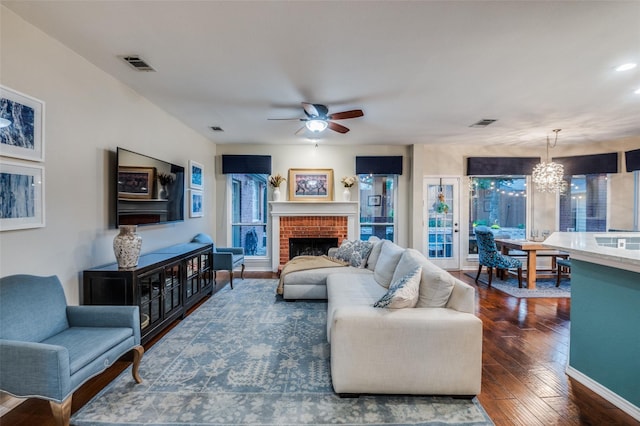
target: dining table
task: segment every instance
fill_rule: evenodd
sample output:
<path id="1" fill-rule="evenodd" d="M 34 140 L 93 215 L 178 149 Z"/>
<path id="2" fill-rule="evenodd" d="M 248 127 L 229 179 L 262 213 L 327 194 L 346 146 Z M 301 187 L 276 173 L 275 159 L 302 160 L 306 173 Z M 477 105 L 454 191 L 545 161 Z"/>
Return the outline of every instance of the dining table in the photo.
<path id="1" fill-rule="evenodd" d="M 526 276 L 526 285 L 528 289 L 532 290 L 536 288 L 537 272 L 537 258 L 540 256 L 552 256 L 552 268 L 556 267 L 556 257 L 568 258 L 568 254 L 561 251 L 551 249 L 544 245 L 542 241 L 538 241 L 496 238 L 494 242 L 501 248 L 501 252 L 506 255 L 512 255 L 510 250 L 517 250 L 523 252 L 526 257 L 526 273 L 522 273 Z"/>

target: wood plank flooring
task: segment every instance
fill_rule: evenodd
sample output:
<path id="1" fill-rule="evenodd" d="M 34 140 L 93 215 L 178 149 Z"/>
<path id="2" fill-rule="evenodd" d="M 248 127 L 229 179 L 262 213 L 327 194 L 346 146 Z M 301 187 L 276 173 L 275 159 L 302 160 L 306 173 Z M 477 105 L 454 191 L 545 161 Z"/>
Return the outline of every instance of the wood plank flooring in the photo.
<path id="1" fill-rule="evenodd" d="M 639 422 L 567 376 L 564 371 L 567 363 L 570 319 L 570 299 L 518 299 L 480 284 L 477 291 L 478 305 L 478 316 L 482 319 L 484 329 L 483 352 L 483 376 L 482 391 L 478 399 L 496 425 L 522 425 L 526 426 L 545 425 L 632 425 L 639 426 Z M 30 399 L 0 418 L 0 426 L 13 426 L 54 425 L 48 402 Z M 118 362 L 101 375 L 91 380 L 73 395 L 72 413 L 79 409 L 130 364 L 124 360 Z M 219 272 L 216 290 L 228 284 L 228 277 Z M 255 278 L 270 278 L 270 273 L 247 272 L 244 276 Z M 475 287 L 473 280 L 459 271 L 452 274 Z M 233 287 L 242 285 L 243 281 L 236 277 Z M 148 349 L 156 340 L 146 345 Z"/>

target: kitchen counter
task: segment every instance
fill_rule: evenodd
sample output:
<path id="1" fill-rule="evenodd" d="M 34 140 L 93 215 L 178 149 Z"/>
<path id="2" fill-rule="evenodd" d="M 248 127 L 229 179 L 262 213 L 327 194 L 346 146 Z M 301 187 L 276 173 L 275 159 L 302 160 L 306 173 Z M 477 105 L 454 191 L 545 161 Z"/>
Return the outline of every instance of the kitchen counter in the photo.
<path id="1" fill-rule="evenodd" d="M 555 232 L 543 242 L 544 246 L 569 252 L 572 259 L 580 260 L 640 273 L 640 232 L 613 232 L 609 233 L 601 232 Z M 618 248 L 619 244 L 626 248 Z"/>
<path id="2" fill-rule="evenodd" d="M 556 232 L 543 242 L 546 247 L 567 251 L 571 260 L 571 320 L 569 361 L 566 372 L 569 376 L 592 390 L 640 421 L 640 345 L 640 333 L 638 327 L 640 320 L 640 232 L 609 233 Z"/>

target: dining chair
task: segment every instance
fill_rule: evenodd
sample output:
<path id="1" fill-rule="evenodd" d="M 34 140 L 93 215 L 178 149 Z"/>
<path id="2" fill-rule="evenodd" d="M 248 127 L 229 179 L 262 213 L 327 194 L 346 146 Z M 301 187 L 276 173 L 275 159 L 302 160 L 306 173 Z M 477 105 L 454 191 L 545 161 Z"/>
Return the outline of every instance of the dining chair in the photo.
<path id="1" fill-rule="evenodd" d="M 497 270 L 504 269 L 517 269 L 518 285 L 522 289 L 522 261 L 503 254 L 498 251 L 493 234 L 489 228 L 485 226 L 476 226 L 475 233 L 477 240 L 479 259 L 478 273 L 474 281 L 477 283 L 483 266 L 486 266 L 488 271 L 488 286 L 491 286 L 493 271 L 493 267 Z"/>
<path id="2" fill-rule="evenodd" d="M 569 273 L 571 269 L 571 260 L 567 258 L 567 259 L 558 258 L 556 261 L 557 273 L 556 287 L 559 287 L 562 274 L 565 273 Z"/>

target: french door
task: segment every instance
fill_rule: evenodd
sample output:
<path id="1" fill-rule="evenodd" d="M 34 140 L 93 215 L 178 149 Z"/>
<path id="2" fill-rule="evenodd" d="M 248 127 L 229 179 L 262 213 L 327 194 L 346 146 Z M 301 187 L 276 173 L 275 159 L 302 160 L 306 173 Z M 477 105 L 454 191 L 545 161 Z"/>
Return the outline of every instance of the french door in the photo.
<path id="1" fill-rule="evenodd" d="M 424 203 L 423 214 L 424 229 L 423 234 L 423 254 L 435 264 L 446 270 L 460 270 L 459 196 L 460 178 L 454 177 L 441 178 L 437 177 L 425 177 L 423 187 L 423 199 Z"/>

